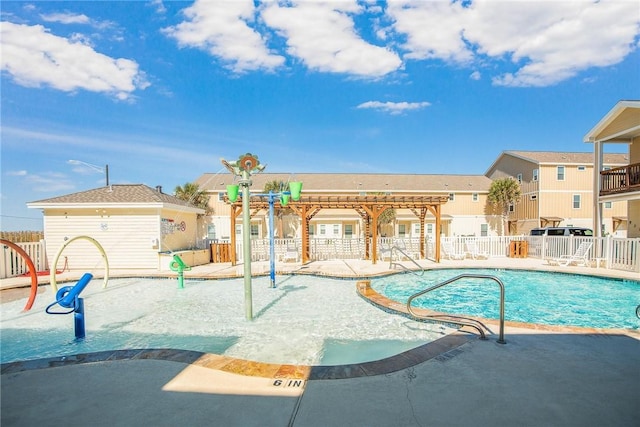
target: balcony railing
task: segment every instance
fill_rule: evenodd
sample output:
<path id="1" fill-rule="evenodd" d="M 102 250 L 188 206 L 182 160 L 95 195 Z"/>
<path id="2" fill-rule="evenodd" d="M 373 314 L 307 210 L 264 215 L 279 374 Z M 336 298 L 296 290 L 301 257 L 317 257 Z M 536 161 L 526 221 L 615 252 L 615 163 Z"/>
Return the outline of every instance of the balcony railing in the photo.
<path id="1" fill-rule="evenodd" d="M 607 195 L 616 194 L 634 191 L 640 191 L 640 163 L 637 163 L 626 166 L 603 171 L 600 172 L 600 196 Z"/>

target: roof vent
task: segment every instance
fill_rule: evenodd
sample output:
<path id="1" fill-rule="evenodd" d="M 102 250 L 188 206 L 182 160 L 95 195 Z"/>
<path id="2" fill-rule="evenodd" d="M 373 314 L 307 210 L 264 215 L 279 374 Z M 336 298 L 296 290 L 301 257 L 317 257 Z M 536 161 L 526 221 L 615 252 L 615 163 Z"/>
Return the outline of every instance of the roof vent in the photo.
<path id="1" fill-rule="evenodd" d="M 162 186 L 158 185 L 155 187 L 157 192 L 162 193 Z"/>

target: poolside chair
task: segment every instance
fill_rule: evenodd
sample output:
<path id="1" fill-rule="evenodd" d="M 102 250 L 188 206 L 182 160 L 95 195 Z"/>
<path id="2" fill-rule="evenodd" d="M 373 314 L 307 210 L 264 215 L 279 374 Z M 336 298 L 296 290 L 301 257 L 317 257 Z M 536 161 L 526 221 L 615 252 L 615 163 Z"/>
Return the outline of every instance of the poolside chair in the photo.
<path id="1" fill-rule="evenodd" d="M 386 245 L 382 242 L 378 248 L 378 259 L 383 261 L 387 260 L 392 261 L 392 249 L 391 245 Z"/>
<path id="2" fill-rule="evenodd" d="M 556 258 L 547 259 L 548 264 L 552 265 L 567 266 L 571 265 L 582 266 L 587 266 L 589 262 L 589 252 L 593 244 L 592 242 L 581 242 L 576 252 L 572 255 L 562 255 Z"/>
<path id="3" fill-rule="evenodd" d="M 490 253 L 481 251 L 478 246 L 476 241 L 474 240 L 469 240 L 465 242 L 465 243 L 467 251 L 471 256 L 474 260 L 477 259 L 487 259 L 489 258 L 489 254 Z"/>
<path id="4" fill-rule="evenodd" d="M 451 260 L 460 260 L 465 259 L 466 255 L 466 253 L 462 252 L 456 252 L 450 242 L 442 242 L 441 244 L 445 257 Z"/>
<path id="5" fill-rule="evenodd" d="M 298 262 L 299 258 L 299 254 L 297 246 L 294 244 L 287 244 L 286 251 L 284 255 L 283 260 L 285 262 Z"/>

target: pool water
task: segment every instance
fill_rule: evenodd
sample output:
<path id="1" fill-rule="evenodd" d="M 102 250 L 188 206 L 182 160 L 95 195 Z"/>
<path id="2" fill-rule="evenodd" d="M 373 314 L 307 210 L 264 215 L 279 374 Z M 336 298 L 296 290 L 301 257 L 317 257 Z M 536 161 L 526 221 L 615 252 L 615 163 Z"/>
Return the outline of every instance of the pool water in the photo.
<path id="1" fill-rule="evenodd" d="M 208 352 L 267 363 L 310 365 L 341 365 L 382 359 L 435 340 L 454 330 L 440 325 L 421 323 L 383 312 L 362 299 L 356 293 L 355 281 L 306 276 L 277 277 L 275 289 L 269 287 L 269 277 L 253 278 L 253 321 L 245 320 L 244 279 L 212 280 L 185 280 L 183 289 L 178 289 L 177 279 L 112 279 L 104 290 L 101 280 L 93 279 L 81 295 L 84 300 L 86 335 L 84 340 L 75 340 L 73 314 L 53 315 L 45 313 L 45 308 L 56 300 L 50 287 L 38 295 L 32 310 L 22 313 L 26 298 L 1 304 L 1 362 L 5 362 L 120 349 L 168 348 Z"/>
<path id="2" fill-rule="evenodd" d="M 411 295 L 461 274 L 477 274 L 497 276 L 505 284 L 505 320 L 543 324 L 603 328 L 640 328 L 640 320 L 634 312 L 640 301 L 640 281 L 602 278 L 593 276 L 534 271 L 483 269 L 439 269 L 426 271 L 422 277 L 411 274 L 402 274 L 372 280 L 371 285 L 374 290 L 395 301 L 405 303 Z M 499 285 L 492 280 L 471 278 L 465 278 L 414 299 L 412 305 L 448 313 L 499 319 Z"/>

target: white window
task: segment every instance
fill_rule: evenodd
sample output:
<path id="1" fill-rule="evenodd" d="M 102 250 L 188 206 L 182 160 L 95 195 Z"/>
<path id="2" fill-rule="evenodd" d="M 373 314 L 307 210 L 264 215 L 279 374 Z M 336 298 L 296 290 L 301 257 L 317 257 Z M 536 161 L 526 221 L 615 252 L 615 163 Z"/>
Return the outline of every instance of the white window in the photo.
<path id="1" fill-rule="evenodd" d="M 413 226 L 413 234 L 417 236 L 419 236 L 420 230 L 420 224 L 418 223 L 414 223 Z"/>
<path id="2" fill-rule="evenodd" d="M 586 170 L 586 166 L 582 165 L 581 165 L 577 167 L 577 170 L 580 171 L 584 171 Z"/>
<path id="3" fill-rule="evenodd" d="M 515 210 L 515 205 L 513 204 L 509 204 L 509 209 L 507 210 L 511 213 L 513 213 Z"/>
<path id="4" fill-rule="evenodd" d="M 537 169 L 533 169 L 532 174 L 532 180 L 534 181 L 538 181 L 539 175 L 539 170 Z"/>
<path id="5" fill-rule="evenodd" d="M 226 193 L 222 192 L 219 192 L 218 195 L 218 200 L 220 201 L 224 201 L 224 197 Z"/>
<path id="6" fill-rule="evenodd" d="M 488 236 L 488 224 L 481 224 L 481 236 Z"/>
<path id="7" fill-rule="evenodd" d="M 308 228 L 309 230 L 309 235 L 312 236 L 315 234 L 315 225 L 313 224 L 309 224 Z"/>
<path id="8" fill-rule="evenodd" d="M 612 207 L 612 202 L 609 201 L 604 203 L 604 208 L 609 209 L 613 208 Z"/>
<path id="9" fill-rule="evenodd" d="M 565 178 L 565 166 L 557 166 L 557 180 L 559 181 L 563 181 Z"/>
<path id="10" fill-rule="evenodd" d="M 426 223 L 427 233 L 428 234 L 433 234 L 433 225 L 432 223 L 428 223 L 427 225 Z"/>
<path id="11" fill-rule="evenodd" d="M 478 193 L 472 193 L 472 201 L 474 202 L 478 202 L 479 198 L 479 197 Z"/>
<path id="12" fill-rule="evenodd" d="M 324 224 L 320 224 L 319 227 L 319 234 L 324 236 L 325 234 L 326 236 L 326 225 Z"/>
<path id="13" fill-rule="evenodd" d="M 211 240 L 215 240 L 217 238 L 216 235 L 216 229 L 215 224 L 208 224 L 207 229 L 207 238 Z"/>
<path id="14" fill-rule="evenodd" d="M 518 182 L 519 183 L 521 184 L 522 183 L 522 179 L 523 177 L 522 173 L 518 173 L 520 174 L 517 174 L 516 178 Z"/>
<path id="15" fill-rule="evenodd" d="M 257 224 L 251 224 L 250 228 L 251 238 L 253 238 L 254 239 L 259 238 L 259 228 Z"/>
<path id="16" fill-rule="evenodd" d="M 573 208 L 576 209 L 580 209 L 581 207 L 581 196 L 578 194 L 574 194 L 573 197 Z"/>
<path id="17" fill-rule="evenodd" d="M 405 237 L 406 233 L 406 228 L 405 224 L 399 224 L 398 227 L 398 231 L 399 237 Z"/>
<path id="18" fill-rule="evenodd" d="M 345 231 L 345 237 L 348 238 L 352 238 L 353 232 L 353 225 L 351 224 L 345 224 L 344 233 Z"/>
<path id="19" fill-rule="evenodd" d="M 455 199 L 455 194 L 453 193 L 449 193 L 449 201 L 454 201 Z"/>
<path id="20" fill-rule="evenodd" d="M 340 228 L 339 224 L 334 224 L 333 227 L 333 235 L 338 236 L 340 235 Z"/>

